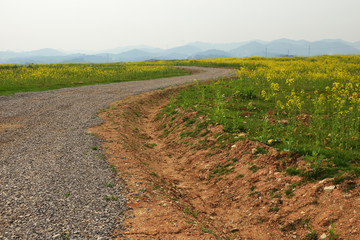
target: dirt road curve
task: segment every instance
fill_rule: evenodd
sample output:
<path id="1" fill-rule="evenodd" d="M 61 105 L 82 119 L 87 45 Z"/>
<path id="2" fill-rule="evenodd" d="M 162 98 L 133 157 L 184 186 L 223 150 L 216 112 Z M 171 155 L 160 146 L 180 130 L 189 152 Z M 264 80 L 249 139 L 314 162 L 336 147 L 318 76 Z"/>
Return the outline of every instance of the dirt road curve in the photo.
<path id="1" fill-rule="evenodd" d="M 194 75 L 162 79 L 102 85 L 91 86 L 34 93 L 24 93 L 9 97 L 0 97 L 0 239 L 109 239 L 113 229 L 117 223 L 117 219 L 125 209 L 125 199 L 121 194 L 123 187 L 115 183 L 115 178 L 111 168 L 96 147 L 98 143 L 96 138 L 90 134 L 86 134 L 86 129 L 101 122 L 96 116 L 98 111 L 106 107 L 109 103 L 127 96 L 159 88 L 191 82 L 195 78 L 200 81 L 229 76 L 233 73 L 225 69 L 198 68 L 192 67 L 192 69 L 205 71 Z"/>

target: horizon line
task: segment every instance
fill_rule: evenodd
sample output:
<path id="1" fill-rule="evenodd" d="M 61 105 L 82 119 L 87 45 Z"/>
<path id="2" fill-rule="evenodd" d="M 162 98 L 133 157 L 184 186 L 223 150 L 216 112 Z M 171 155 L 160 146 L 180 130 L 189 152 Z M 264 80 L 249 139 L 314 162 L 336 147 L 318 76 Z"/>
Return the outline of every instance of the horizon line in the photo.
<path id="1" fill-rule="evenodd" d="M 194 43 L 201 43 L 217 45 L 225 44 L 245 44 L 251 42 L 261 42 L 270 43 L 274 41 L 285 40 L 289 40 L 298 42 L 301 41 L 305 41 L 311 43 L 322 41 L 331 40 L 336 40 L 343 41 L 349 43 L 355 43 L 360 42 L 360 40 L 355 41 L 351 41 L 345 40 L 341 38 L 326 38 L 312 41 L 303 39 L 297 40 L 289 38 L 283 37 L 285 38 L 280 38 L 272 40 L 265 40 L 257 39 L 245 41 L 220 42 L 207 42 L 198 40 L 185 43 L 164 48 L 162 47 L 157 47 L 145 44 L 126 45 L 110 48 L 99 50 L 82 49 L 82 50 L 78 49 L 72 50 L 66 50 L 61 48 L 51 47 L 47 47 L 39 48 L 28 50 L 9 50 L 11 49 L 4 50 L 0 50 L 0 52 L 13 52 L 18 53 L 27 52 L 31 52 L 43 50 L 54 50 L 65 53 L 91 53 L 109 53 L 105 51 L 112 51 L 117 49 L 126 48 L 131 48 L 128 50 L 132 50 L 136 49 L 140 50 L 146 48 L 156 49 L 167 50 L 178 47 L 190 45 Z"/>

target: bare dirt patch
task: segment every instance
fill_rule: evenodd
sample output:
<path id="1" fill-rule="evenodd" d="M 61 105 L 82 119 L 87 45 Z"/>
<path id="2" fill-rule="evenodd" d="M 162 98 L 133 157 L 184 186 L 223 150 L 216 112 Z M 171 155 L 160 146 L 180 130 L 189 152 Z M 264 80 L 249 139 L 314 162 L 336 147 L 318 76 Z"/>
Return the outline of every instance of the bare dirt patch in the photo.
<path id="1" fill-rule="evenodd" d="M 332 233 L 339 234 L 338 239 L 360 239 L 360 208 L 359 179 L 337 183 L 332 179 L 327 179 L 317 182 L 305 182 L 300 176 L 291 176 L 285 173 L 285 169 L 295 163 L 304 164 L 304 160 L 299 156 L 278 151 L 263 144 L 246 139 L 246 134 L 239 134 L 239 141 L 220 147 L 219 140 L 223 132 L 222 125 L 210 126 L 202 131 L 195 137 L 184 136 L 182 133 L 194 130 L 192 125 L 184 121 L 184 117 L 188 119 L 203 118 L 195 113 L 185 113 L 181 116 L 170 120 L 176 126 L 175 130 L 164 135 L 164 130 L 169 129 L 169 118 L 158 116 L 162 108 L 178 89 L 170 88 L 127 98 L 111 104 L 110 108 L 100 114 L 105 123 L 90 130 L 103 139 L 102 148 L 109 162 L 113 166 L 120 181 L 125 183 L 127 187 L 128 206 L 133 210 L 127 212 L 126 229 L 117 229 L 113 232 L 132 239 L 312 239 L 329 239 Z"/>

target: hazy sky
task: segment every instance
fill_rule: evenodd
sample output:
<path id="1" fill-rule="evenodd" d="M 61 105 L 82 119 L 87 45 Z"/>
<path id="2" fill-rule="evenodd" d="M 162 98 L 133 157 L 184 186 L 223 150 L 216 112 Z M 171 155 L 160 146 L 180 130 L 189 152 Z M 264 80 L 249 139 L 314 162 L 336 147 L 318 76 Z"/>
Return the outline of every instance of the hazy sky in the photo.
<path id="1" fill-rule="evenodd" d="M 45 48 L 54 48 L 64 50 L 103 50 L 122 46 L 143 44 L 164 48 L 168 48 L 194 41 L 199 41 L 219 43 L 241 42 L 251 40 L 272 40 L 282 38 L 289 38 L 297 40 L 308 40 L 312 41 L 327 38 L 339 38 L 349 41 L 360 41 L 360 0 L 180 0 L 49 0 L 0 0 L 0 51 L 9 50 L 14 50 L 18 51 Z"/>

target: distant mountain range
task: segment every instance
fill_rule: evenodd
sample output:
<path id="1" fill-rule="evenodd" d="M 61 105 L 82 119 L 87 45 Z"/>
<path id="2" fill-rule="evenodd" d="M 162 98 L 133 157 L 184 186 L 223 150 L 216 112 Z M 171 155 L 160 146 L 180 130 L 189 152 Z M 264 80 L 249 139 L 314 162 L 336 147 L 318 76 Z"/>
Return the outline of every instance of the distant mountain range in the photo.
<path id="1" fill-rule="evenodd" d="M 38 63 L 77 63 L 86 62 L 93 63 L 116 62 L 127 62 L 157 60 L 199 59 L 208 58 L 222 58 L 235 57 L 240 58 L 252 56 L 271 57 L 294 56 L 312 56 L 342 54 L 345 55 L 356 54 L 360 54 L 360 41 L 356 42 L 349 42 L 339 39 L 330 39 L 312 42 L 302 40 L 298 41 L 287 39 L 280 39 L 269 42 L 261 41 L 254 41 L 239 43 L 215 44 L 200 42 L 195 42 L 185 45 L 169 49 L 154 48 L 142 45 L 117 48 L 95 53 L 87 53 L 83 52 L 77 53 L 68 53 L 52 49 L 42 49 L 34 51 L 24 52 L 0 51 L 0 63 L 15 63 L 19 64 Z"/>

